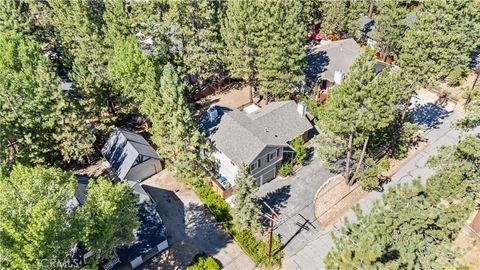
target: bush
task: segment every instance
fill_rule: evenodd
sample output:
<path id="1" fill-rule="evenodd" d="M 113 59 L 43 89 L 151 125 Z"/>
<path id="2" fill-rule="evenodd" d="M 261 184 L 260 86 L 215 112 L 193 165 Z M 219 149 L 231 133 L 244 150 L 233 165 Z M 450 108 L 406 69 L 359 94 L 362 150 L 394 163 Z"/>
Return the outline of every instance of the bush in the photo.
<path id="1" fill-rule="evenodd" d="M 187 270 L 219 270 L 220 268 L 216 261 L 215 262 L 214 258 L 204 253 L 202 253 L 196 255 L 191 263 L 187 266 Z"/>
<path id="2" fill-rule="evenodd" d="M 293 169 L 292 168 L 288 163 L 283 163 L 285 164 L 282 164 L 279 170 L 279 174 L 283 177 L 285 177 L 293 173 Z"/>
<path id="3" fill-rule="evenodd" d="M 389 169 L 389 164 L 388 160 L 384 159 L 377 164 L 373 161 L 375 160 L 369 158 L 365 162 L 367 166 L 361 173 L 357 180 L 361 186 L 365 190 L 373 190 L 379 188 L 382 183 L 380 177 L 382 172 Z"/>
<path id="4" fill-rule="evenodd" d="M 306 148 L 304 144 L 304 140 L 303 136 L 302 136 L 295 138 L 292 142 L 292 147 L 293 147 L 295 151 L 295 155 L 293 160 L 295 164 L 303 164 L 303 163 L 306 159 L 307 155 Z"/>
<path id="5" fill-rule="evenodd" d="M 461 67 L 457 67 L 451 71 L 447 77 L 447 81 L 448 85 L 453 86 L 457 86 L 461 84 L 463 77 L 464 73 L 462 68 Z"/>
<path id="6" fill-rule="evenodd" d="M 272 266 L 280 266 L 283 255 L 283 251 L 280 250 L 282 245 L 278 237 L 274 237 L 273 246 L 272 250 L 274 255 L 271 259 L 268 256 L 268 243 L 264 240 L 258 242 L 250 231 L 237 231 L 233 223 L 233 219 L 230 213 L 230 207 L 221 197 L 212 190 L 210 186 L 198 182 L 195 186 L 193 186 L 196 192 L 206 207 L 208 208 L 218 221 L 222 223 L 227 230 L 254 262 L 259 266 L 271 267 Z"/>

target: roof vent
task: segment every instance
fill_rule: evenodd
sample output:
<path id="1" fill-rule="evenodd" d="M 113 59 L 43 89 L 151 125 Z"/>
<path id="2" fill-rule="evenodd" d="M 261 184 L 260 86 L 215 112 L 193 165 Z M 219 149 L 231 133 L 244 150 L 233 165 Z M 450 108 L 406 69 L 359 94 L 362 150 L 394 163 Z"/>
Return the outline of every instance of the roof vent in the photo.
<path id="1" fill-rule="evenodd" d="M 213 106 L 211 107 L 207 110 L 209 119 L 210 122 L 214 122 L 217 118 L 218 117 L 218 113 L 217 109 Z"/>
<path id="2" fill-rule="evenodd" d="M 341 70 L 335 70 L 334 77 L 334 83 L 336 84 L 340 84 L 344 76 L 344 72 Z"/>
<path id="3" fill-rule="evenodd" d="M 305 117 L 306 113 L 306 105 L 304 101 L 302 101 L 297 104 L 297 111 L 301 117 Z"/>

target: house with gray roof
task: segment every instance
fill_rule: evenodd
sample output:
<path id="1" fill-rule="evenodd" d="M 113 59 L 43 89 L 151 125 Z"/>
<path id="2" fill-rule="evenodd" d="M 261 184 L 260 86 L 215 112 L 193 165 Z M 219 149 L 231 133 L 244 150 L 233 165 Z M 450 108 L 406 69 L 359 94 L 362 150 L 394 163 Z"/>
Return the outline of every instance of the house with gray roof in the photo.
<path id="1" fill-rule="evenodd" d="M 357 21 L 360 31 L 359 35 L 361 40 L 361 42 L 365 42 L 368 46 L 375 46 L 376 43 L 374 34 L 376 30 L 375 20 L 366 16 L 361 16 Z M 416 19 L 417 17 L 417 13 L 415 12 L 410 12 L 412 13 L 408 13 L 404 20 L 403 25 L 407 28 L 411 26 Z"/>
<path id="2" fill-rule="evenodd" d="M 254 105 L 243 111 L 224 107 L 214 106 L 209 109 L 207 131 L 215 149 L 214 156 L 216 160 L 219 177 L 228 181 L 231 186 L 235 186 L 235 178 L 242 163 L 248 165 L 250 172 L 257 180 L 259 186 L 275 178 L 281 162 L 294 156 L 294 151 L 288 143 L 297 137 L 302 136 L 306 138 L 308 133 L 313 127 L 305 116 L 305 104 L 292 101 L 283 101 L 281 102 L 273 102 L 262 108 Z"/>
<path id="3" fill-rule="evenodd" d="M 321 99 L 322 94 L 327 92 L 327 90 L 336 84 L 340 84 L 354 62 L 363 52 L 363 50 L 357 42 L 352 38 L 334 41 L 333 41 L 311 47 L 308 52 L 306 59 L 307 64 L 304 70 L 304 72 L 308 82 L 312 88 L 317 88 L 317 98 Z M 375 72 L 378 73 L 389 65 L 380 61 L 376 61 L 375 68 Z"/>
<path id="4" fill-rule="evenodd" d="M 121 181 L 126 179 L 130 181 L 141 181 L 161 171 L 162 169 L 162 163 L 160 157 L 149 143 L 141 136 L 123 129 L 115 128 L 101 151 L 103 155 L 108 162 L 117 179 Z"/>

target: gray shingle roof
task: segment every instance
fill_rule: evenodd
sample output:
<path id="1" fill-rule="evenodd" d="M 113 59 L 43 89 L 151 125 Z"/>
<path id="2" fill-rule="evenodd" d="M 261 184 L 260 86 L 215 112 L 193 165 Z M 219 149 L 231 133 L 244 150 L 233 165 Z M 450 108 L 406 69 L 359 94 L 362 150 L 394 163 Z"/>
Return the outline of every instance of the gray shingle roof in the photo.
<path id="1" fill-rule="evenodd" d="M 243 162 L 250 164 L 262 151 L 266 146 L 288 146 L 287 142 L 296 137 L 301 135 L 312 127 L 306 118 L 299 115 L 297 111 L 297 104 L 293 101 L 286 101 L 282 102 L 274 102 L 255 112 L 250 114 L 234 109 L 229 109 L 217 107 L 217 110 L 223 110 L 219 117 L 218 123 L 209 129 L 211 140 L 216 148 L 230 158 L 237 166 Z"/>
<path id="2" fill-rule="evenodd" d="M 124 179 L 138 156 L 141 155 L 156 159 L 161 159 L 156 152 L 142 136 L 119 128 L 116 128 L 112 133 L 109 139 L 101 151 L 104 156 L 120 180 Z"/>
<path id="3" fill-rule="evenodd" d="M 360 46 L 356 43 L 354 39 L 350 38 L 348 39 L 333 41 L 324 45 L 319 45 L 312 47 L 306 58 L 307 62 L 307 66 L 304 71 L 308 80 L 316 82 L 319 78 L 334 82 L 334 75 L 336 70 L 340 70 L 346 73 L 355 60 L 362 52 Z"/>
<path id="4" fill-rule="evenodd" d="M 278 136 L 282 142 L 289 142 L 309 130 L 313 127 L 311 123 L 305 117 L 301 117 L 297 110 L 297 104 L 293 101 L 284 101 L 278 102 L 271 103 L 263 108 L 250 114 L 246 115 L 253 120 L 261 127 L 265 127 L 272 133 Z"/>

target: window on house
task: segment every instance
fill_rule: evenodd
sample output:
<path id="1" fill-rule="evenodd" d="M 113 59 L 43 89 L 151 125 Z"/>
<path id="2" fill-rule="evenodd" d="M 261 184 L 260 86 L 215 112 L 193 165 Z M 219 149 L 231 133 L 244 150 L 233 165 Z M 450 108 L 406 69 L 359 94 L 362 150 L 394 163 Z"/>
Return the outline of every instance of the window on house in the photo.
<path id="1" fill-rule="evenodd" d="M 270 154 L 268 154 L 267 157 L 267 164 L 270 160 Z"/>
<path id="2" fill-rule="evenodd" d="M 279 153 L 280 149 L 277 149 L 276 154 L 276 156 L 279 156 Z"/>
<path id="3" fill-rule="evenodd" d="M 260 168 L 261 166 L 261 159 L 258 159 L 258 166 L 256 167 Z"/>
<path id="4" fill-rule="evenodd" d="M 254 163 L 250 165 L 250 171 L 251 171 L 255 170 L 256 166 L 255 168 L 256 163 Z"/>

